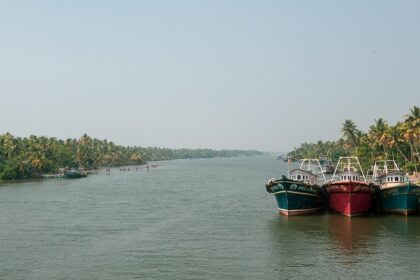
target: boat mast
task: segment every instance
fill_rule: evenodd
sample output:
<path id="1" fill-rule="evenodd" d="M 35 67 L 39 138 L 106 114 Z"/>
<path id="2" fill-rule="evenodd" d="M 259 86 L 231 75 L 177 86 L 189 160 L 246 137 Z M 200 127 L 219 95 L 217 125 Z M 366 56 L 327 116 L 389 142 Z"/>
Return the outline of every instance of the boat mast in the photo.
<path id="1" fill-rule="evenodd" d="M 356 160 L 360 168 L 360 171 L 365 182 L 367 182 L 366 178 L 362 169 L 359 161 L 357 157 L 355 157 Z"/>
<path id="2" fill-rule="evenodd" d="M 317 159 L 303 159 L 301 164 L 300 169 L 303 170 L 311 172 L 314 174 L 322 174 L 322 176 L 325 182 L 326 178 L 319 160 Z M 313 164 L 313 168 L 312 166 Z"/>

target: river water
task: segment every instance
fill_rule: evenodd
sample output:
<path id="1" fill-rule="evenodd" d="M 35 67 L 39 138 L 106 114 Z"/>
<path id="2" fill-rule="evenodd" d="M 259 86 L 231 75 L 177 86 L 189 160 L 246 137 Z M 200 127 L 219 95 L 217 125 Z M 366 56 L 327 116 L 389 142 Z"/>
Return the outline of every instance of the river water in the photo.
<path id="1" fill-rule="evenodd" d="M 0 185 L 0 279 L 252 279 L 418 279 L 420 272 L 420 216 L 405 217 L 393 215 L 349 218 L 325 212 L 318 215 L 294 217 L 278 216 L 275 198 L 266 192 L 264 186 L 268 179 L 286 173 L 286 163 L 267 157 L 250 158 L 185 160 L 166 162 L 156 168 L 126 171 L 112 169 L 109 177 L 104 172 L 81 179 L 53 179 Z"/>

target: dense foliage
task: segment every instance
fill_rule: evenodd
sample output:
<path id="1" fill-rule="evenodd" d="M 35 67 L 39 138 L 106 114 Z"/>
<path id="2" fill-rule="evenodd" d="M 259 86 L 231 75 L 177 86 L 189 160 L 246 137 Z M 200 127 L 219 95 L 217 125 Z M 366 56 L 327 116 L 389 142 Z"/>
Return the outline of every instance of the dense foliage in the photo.
<path id="1" fill-rule="evenodd" d="M 420 168 L 420 157 L 419 153 L 420 141 L 420 111 L 419 107 L 415 106 L 410 110 L 410 114 L 406 115 L 403 122 L 399 122 L 394 125 L 389 125 L 386 121 L 381 118 L 377 119 L 373 125 L 371 125 L 368 132 L 364 132 L 358 129 L 354 122 L 350 120 L 345 120 L 341 130 L 343 137 L 336 141 L 319 141 L 316 143 L 303 143 L 300 148 L 296 148 L 287 155 L 292 159 L 311 158 L 315 158 L 321 156 L 327 156 L 336 162 L 340 156 L 357 156 L 361 162 L 362 166 L 365 170 L 369 169 L 375 160 L 386 159 L 391 159 L 396 160 L 400 167 L 409 172 L 418 171 Z"/>
<path id="2" fill-rule="evenodd" d="M 137 147 L 128 147 L 117 145 L 110 141 L 93 138 L 85 134 L 79 139 L 74 139 L 60 140 L 53 137 L 37 136 L 32 135 L 27 138 L 15 137 L 9 133 L 0 135 L 0 179 L 6 179 L 24 178 L 36 176 L 47 173 L 52 173 L 56 172 L 61 168 L 97 168 L 103 166 L 119 165 L 142 164 L 148 161 L 180 159 L 195 158 L 229 157 L 240 156 L 250 156 L 259 155 L 262 153 L 255 151 L 229 150 L 193 149 L 171 149 L 151 147 L 147 148 Z"/>

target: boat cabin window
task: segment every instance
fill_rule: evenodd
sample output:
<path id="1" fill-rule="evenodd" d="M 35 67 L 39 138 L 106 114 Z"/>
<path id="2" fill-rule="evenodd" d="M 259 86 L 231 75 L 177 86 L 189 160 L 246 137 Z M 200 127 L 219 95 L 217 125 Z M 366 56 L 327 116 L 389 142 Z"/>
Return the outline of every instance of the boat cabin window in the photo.
<path id="1" fill-rule="evenodd" d="M 399 181 L 399 177 L 395 177 L 394 179 L 397 183 Z"/>
<path id="2" fill-rule="evenodd" d="M 300 180 L 301 179 L 301 175 L 297 175 L 297 179 Z"/>

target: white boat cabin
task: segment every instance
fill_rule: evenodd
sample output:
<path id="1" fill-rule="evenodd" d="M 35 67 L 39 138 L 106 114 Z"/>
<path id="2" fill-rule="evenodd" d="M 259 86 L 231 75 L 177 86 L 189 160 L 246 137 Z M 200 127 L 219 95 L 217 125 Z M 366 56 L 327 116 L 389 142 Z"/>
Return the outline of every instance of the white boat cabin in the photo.
<path id="1" fill-rule="evenodd" d="M 310 172 L 299 169 L 295 169 L 291 171 L 290 172 L 290 178 L 293 180 L 299 181 L 303 181 L 312 184 L 316 184 L 317 182 L 318 177 L 317 175 Z"/>
<path id="2" fill-rule="evenodd" d="M 331 180 L 329 181 L 353 181 L 366 182 L 366 177 L 365 177 L 359 161 L 357 157 L 340 157 Z"/>
<path id="3" fill-rule="evenodd" d="M 408 182 L 409 178 L 400 170 L 397 164 L 394 160 L 380 160 L 376 161 L 373 169 L 373 179 L 375 183 L 379 183 L 382 186 L 391 186 L 400 184 L 404 182 Z"/>
<path id="4" fill-rule="evenodd" d="M 382 175 L 377 178 L 380 184 L 396 183 L 407 182 L 408 180 L 407 176 L 402 172 L 398 171 L 393 171 L 395 172 L 390 172 Z"/>
<path id="5" fill-rule="evenodd" d="M 342 181 L 363 181 L 363 178 L 359 172 L 351 171 L 345 171 L 336 174 L 337 178 L 337 180 Z"/>

